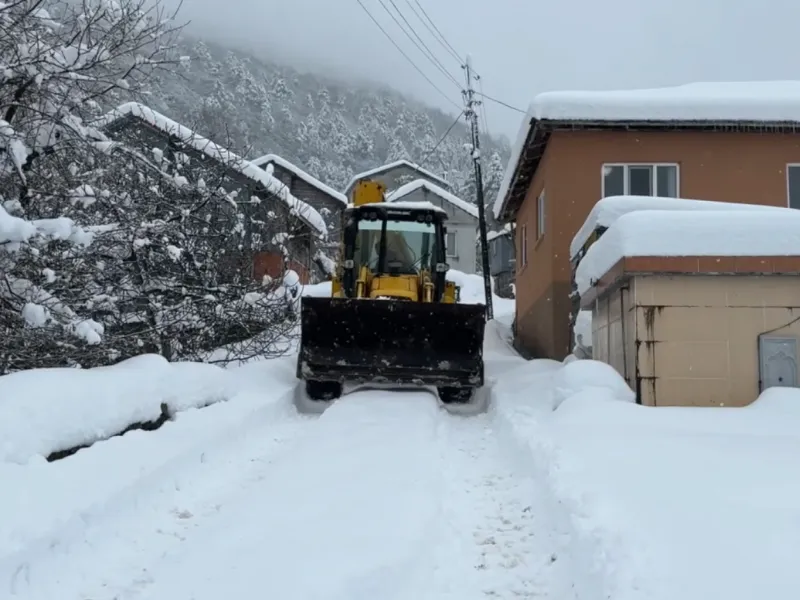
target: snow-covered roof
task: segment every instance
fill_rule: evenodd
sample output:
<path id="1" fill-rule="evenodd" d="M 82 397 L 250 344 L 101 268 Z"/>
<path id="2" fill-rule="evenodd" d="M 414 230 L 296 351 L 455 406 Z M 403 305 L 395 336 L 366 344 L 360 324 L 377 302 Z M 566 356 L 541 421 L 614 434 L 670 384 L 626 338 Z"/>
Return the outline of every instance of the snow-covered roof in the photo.
<path id="1" fill-rule="evenodd" d="M 436 175 L 420 166 L 405 159 L 401 159 L 355 175 L 346 186 L 345 190 L 345 194 L 349 193 L 353 186 L 361 179 L 368 178 L 394 169 L 398 167 L 405 166 L 415 170 L 427 177 L 435 180 L 449 188 L 448 182 L 441 177 Z"/>
<path id="2" fill-rule="evenodd" d="M 407 196 L 418 190 L 423 189 L 427 190 L 457 208 L 467 213 L 474 218 L 478 219 L 478 207 L 467 202 L 438 186 L 424 179 L 417 179 L 402 186 L 391 192 L 387 196 L 387 201 L 394 202 Z"/>
<path id="3" fill-rule="evenodd" d="M 509 235 L 512 233 L 512 229 L 511 224 L 508 224 L 499 230 L 487 232 L 487 241 L 491 242 L 492 241 L 500 237 L 505 235 Z"/>
<path id="4" fill-rule="evenodd" d="M 579 121 L 625 121 L 688 122 L 692 121 L 770 123 L 800 123 L 800 81 L 782 81 L 722 82 L 700 82 L 670 87 L 606 91 L 556 91 L 539 94 L 530 105 L 527 115 L 536 120 Z"/>
<path id="5" fill-rule="evenodd" d="M 283 201 L 293 214 L 322 236 L 327 236 L 327 227 L 322 217 L 313 207 L 294 197 L 283 183 L 249 161 L 203 137 L 192 130 L 140 103 L 133 102 L 120 105 L 92 124 L 102 129 L 125 116 L 133 116 L 147 123 L 157 129 L 180 139 L 184 143 L 218 161 L 264 187 L 266 191 Z"/>
<path id="6" fill-rule="evenodd" d="M 737 210 L 733 208 L 727 211 L 687 211 L 647 210 L 630 212 L 619 217 L 588 251 L 577 267 L 575 277 L 579 293 L 584 293 L 622 258 L 641 256 L 800 256 L 800 211 L 787 209 L 782 211 L 758 210 Z"/>
<path id="7" fill-rule="evenodd" d="M 608 228 L 623 215 L 635 211 L 677 211 L 738 211 L 763 210 L 792 211 L 793 209 L 781 207 L 751 204 L 744 204 L 714 201 L 646 196 L 611 196 L 602 199 L 595 204 L 582 226 L 574 237 L 570 247 L 570 258 L 574 258 L 598 226 Z"/>
<path id="8" fill-rule="evenodd" d="M 306 172 L 294 164 L 275 154 L 268 154 L 250 161 L 255 165 L 262 168 L 269 163 L 273 163 L 293 173 L 305 182 L 345 204 L 347 204 L 347 199 L 345 195 L 337 191 Z"/>
<path id="9" fill-rule="evenodd" d="M 661 88 L 602 91 L 556 91 L 539 94 L 530 105 L 521 125 L 500 187 L 493 205 L 494 218 L 500 218 L 516 175 L 521 156 L 531 132 L 537 122 L 585 124 L 618 123 L 678 123 L 702 125 L 711 123 L 750 124 L 800 124 L 800 81 L 782 81 L 718 82 L 701 82 Z"/>

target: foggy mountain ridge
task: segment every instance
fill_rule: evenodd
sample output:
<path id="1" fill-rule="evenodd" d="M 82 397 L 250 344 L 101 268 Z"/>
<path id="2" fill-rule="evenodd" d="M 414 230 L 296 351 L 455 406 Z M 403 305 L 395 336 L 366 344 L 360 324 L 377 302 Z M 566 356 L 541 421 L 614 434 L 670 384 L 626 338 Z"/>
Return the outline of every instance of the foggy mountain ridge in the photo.
<path id="1" fill-rule="evenodd" d="M 475 202 L 474 170 L 469 151 L 470 137 L 466 121 L 462 118 L 442 141 L 442 137 L 453 124 L 455 116 L 429 106 L 383 84 L 371 84 L 363 80 L 350 82 L 332 76 L 300 71 L 294 67 L 258 58 L 237 48 L 184 35 L 179 41 L 178 54 L 191 56 L 191 61 L 180 69 L 158 72 L 151 82 L 145 104 L 224 146 L 251 159 L 269 153 L 278 154 L 335 189 L 342 190 L 354 174 L 402 158 L 408 159 L 447 179 L 455 194 L 471 202 Z M 504 137 L 491 137 L 481 130 L 481 141 L 486 201 L 493 201 L 510 153 L 509 141 Z"/>

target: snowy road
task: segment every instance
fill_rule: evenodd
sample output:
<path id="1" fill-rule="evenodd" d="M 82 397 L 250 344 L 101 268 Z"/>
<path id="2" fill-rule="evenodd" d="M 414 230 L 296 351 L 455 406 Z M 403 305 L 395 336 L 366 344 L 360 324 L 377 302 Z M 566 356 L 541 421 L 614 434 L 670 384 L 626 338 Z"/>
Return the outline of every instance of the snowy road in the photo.
<path id="1" fill-rule="evenodd" d="M 44 553 L 31 548 L 6 562 L 12 597 L 36 600 L 58 597 L 62 600 L 211 600 L 225 597 L 346 600 L 385 598 L 570 598 L 569 562 L 559 559 L 559 536 L 548 519 L 536 484 L 494 430 L 494 413 L 468 418 L 446 414 L 429 393 L 364 390 L 348 396 L 317 417 L 301 416 L 292 411 L 289 394 L 266 407 L 241 410 L 239 436 L 234 426 L 195 449 L 196 459 L 184 464 L 173 462 L 154 472 L 79 525 Z M 509 368 L 508 355 L 487 364 L 487 374 Z"/>
<path id="2" fill-rule="evenodd" d="M 491 429 L 491 417 L 459 418 L 440 412 L 430 394 L 367 391 L 352 395 L 294 433 L 295 437 L 287 443 L 255 445 L 239 461 L 251 463 L 246 476 L 225 479 L 224 471 L 205 475 L 225 488 L 188 507 L 166 513 L 174 523 L 166 530 L 162 522 L 138 558 L 144 561 L 132 580 L 105 581 L 106 592 L 85 588 L 78 597 L 154 600 L 281 597 L 287 599 L 433 598 L 538 597 L 569 598 L 562 593 L 548 595 L 558 581 L 557 541 L 537 510 L 537 490 L 532 481 L 512 468 Z M 143 538 L 154 524 L 149 519 L 139 524 Z M 209 482 L 188 484 L 210 488 Z"/>

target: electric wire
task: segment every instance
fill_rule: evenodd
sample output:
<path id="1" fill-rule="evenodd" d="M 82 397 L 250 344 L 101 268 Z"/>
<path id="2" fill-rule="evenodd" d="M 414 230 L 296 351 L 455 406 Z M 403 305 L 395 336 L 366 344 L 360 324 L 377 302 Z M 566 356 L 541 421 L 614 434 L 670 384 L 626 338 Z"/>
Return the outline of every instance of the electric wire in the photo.
<path id="1" fill-rule="evenodd" d="M 361 7 L 379 29 L 403 56 L 437 92 L 445 98 L 449 102 L 455 106 L 460 110 L 462 107 L 458 105 L 454 100 L 438 87 L 406 53 L 383 27 L 367 8 L 361 0 L 356 0 Z"/>
<path id="2" fill-rule="evenodd" d="M 442 63 L 417 32 L 397 5 L 395 0 L 388 0 L 397 13 L 408 27 L 411 32 L 419 41 L 418 43 L 408 36 L 412 41 L 423 54 L 427 51 L 426 57 L 443 73 L 460 88 L 458 81 L 454 76 L 450 74 L 446 67 Z M 420 43 L 424 49 L 424 50 L 420 47 Z M 383 4 L 383 0 L 379 1 Z"/>
<path id="3" fill-rule="evenodd" d="M 418 0 L 413 0 L 414 4 L 418 7 L 427 20 L 433 28 L 433 30 L 426 25 L 434 36 L 440 38 L 440 43 L 461 63 L 463 62 L 463 58 L 453 47 L 447 40 L 419 2 Z M 413 6 L 410 5 L 410 0 L 407 1 L 413 10 Z M 422 19 L 417 15 L 420 20 Z M 424 20 L 422 24 L 425 24 Z"/>

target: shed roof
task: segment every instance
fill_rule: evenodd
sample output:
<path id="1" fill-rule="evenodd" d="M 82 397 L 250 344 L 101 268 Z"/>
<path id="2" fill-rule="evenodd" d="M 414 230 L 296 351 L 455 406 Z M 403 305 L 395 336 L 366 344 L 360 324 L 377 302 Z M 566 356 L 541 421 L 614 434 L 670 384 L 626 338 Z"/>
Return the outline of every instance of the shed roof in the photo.
<path id="1" fill-rule="evenodd" d="M 598 201 L 592 209 L 581 227 L 573 238 L 570 248 L 570 259 L 574 258 L 597 228 L 602 227 L 608 228 L 623 215 L 636 211 L 748 211 L 752 210 L 769 211 L 792 211 L 792 216 L 798 213 L 787 207 L 702 200 L 628 195 L 630 196 L 609 196 Z"/>
<path id="2" fill-rule="evenodd" d="M 737 257 L 800 256 L 800 211 L 737 210 L 733 204 L 728 211 L 634 211 L 620 216 L 590 248 L 577 267 L 575 277 L 579 293 L 583 294 L 608 272 L 621 258 L 640 257 Z"/>

